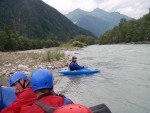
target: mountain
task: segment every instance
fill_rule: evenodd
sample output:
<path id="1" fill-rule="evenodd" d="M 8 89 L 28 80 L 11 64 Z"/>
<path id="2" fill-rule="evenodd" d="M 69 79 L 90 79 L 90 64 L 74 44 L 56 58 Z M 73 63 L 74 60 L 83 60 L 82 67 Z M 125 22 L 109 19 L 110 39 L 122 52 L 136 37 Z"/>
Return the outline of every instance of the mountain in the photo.
<path id="1" fill-rule="evenodd" d="M 88 31 L 81 28 L 74 24 L 68 19 L 63 15 L 57 11 L 57 10 L 43 2 L 42 0 L 0 0 L 0 30 L 1 30 L 6 26 L 10 29 L 14 30 L 19 32 L 19 34 L 23 35 L 29 38 L 41 38 L 39 39 L 48 38 L 52 38 L 58 40 L 65 40 L 69 37 L 73 37 L 77 35 L 83 34 L 84 35 L 89 35 L 93 36 L 91 32 Z"/>
<path id="2" fill-rule="evenodd" d="M 99 36 L 99 34 L 101 34 L 105 32 L 108 27 L 109 29 L 109 27 L 111 24 L 99 18 L 92 16 L 87 15 L 83 17 L 78 20 L 76 24 L 83 28 L 84 28 L 90 31 L 97 36 Z"/>
<path id="3" fill-rule="evenodd" d="M 150 13 L 143 16 L 143 17 L 137 20 L 132 19 L 132 20 L 127 21 L 126 19 L 121 19 L 121 20 L 118 26 L 116 26 L 111 30 L 106 32 L 101 36 L 100 36 L 99 40 L 100 44 L 104 44 L 121 43 L 137 42 L 140 43 L 150 43 Z"/>
<path id="4" fill-rule="evenodd" d="M 133 19 L 125 15 L 121 14 L 117 12 L 112 12 L 110 13 L 101 9 L 97 8 L 90 12 L 86 11 L 84 11 L 78 8 L 78 9 L 75 10 L 65 15 L 68 19 L 69 19 L 74 23 L 79 26 L 87 30 L 91 31 L 94 35 L 98 37 L 99 36 L 102 34 L 106 31 L 111 29 L 115 26 L 120 22 L 120 19 L 124 18 L 128 20 Z"/>
<path id="5" fill-rule="evenodd" d="M 78 20 L 84 16 L 88 15 L 90 13 L 88 12 L 87 12 L 83 10 L 82 11 L 79 7 L 78 9 L 75 9 L 74 11 L 67 14 L 66 17 L 72 21 L 73 23 L 77 23 Z"/>

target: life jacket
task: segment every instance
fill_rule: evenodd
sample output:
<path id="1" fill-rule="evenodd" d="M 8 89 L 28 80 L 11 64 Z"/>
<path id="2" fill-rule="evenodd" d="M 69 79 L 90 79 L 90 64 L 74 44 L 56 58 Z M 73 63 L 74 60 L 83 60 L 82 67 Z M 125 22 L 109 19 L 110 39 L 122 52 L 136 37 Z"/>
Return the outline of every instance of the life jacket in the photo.
<path id="1" fill-rule="evenodd" d="M 42 108 L 42 110 L 46 113 L 52 113 L 58 108 L 60 107 L 55 107 L 49 106 L 43 103 L 44 102 L 37 101 L 33 104 L 35 104 Z"/>
<path id="2" fill-rule="evenodd" d="M 61 107 L 59 106 L 60 107 L 55 107 L 49 106 L 42 102 L 38 101 L 37 101 L 33 104 L 35 104 L 40 107 L 41 107 L 44 112 L 47 113 L 53 113 L 53 110 L 54 112 L 57 108 Z M 64 104 L 61 106 L 66 105 L 69 104 L 73 104 L 73 102 L 69 99 L 67 98 L 63 95 L 60 94 L 56 96 L 61 96 L 64 100 Z"/>

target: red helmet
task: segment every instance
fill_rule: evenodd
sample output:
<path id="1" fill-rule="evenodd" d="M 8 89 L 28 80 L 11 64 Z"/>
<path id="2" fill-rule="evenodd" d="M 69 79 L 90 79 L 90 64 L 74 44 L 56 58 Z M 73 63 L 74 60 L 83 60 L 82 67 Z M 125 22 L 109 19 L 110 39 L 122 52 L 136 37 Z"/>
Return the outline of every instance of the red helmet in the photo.
<path id="1" fill-rule="evenodd" d="M 69 104 L 64 106 L 63 106 L 54 111 L 53 113 L 92 113 L 92 111 L 88 108 L 82 105 L 76 104 Z"/>

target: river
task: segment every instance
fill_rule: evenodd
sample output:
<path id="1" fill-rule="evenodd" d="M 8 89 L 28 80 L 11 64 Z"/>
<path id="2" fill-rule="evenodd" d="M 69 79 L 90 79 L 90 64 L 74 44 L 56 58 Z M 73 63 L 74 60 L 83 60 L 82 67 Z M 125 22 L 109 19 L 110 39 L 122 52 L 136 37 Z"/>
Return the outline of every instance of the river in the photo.
<path id="1" fill-rule="evenodd" d="M 78 63 L 82 65 L 88 66 L 90 68 L 96 69 L 100 69 L 102 73 L 98 73 L 93 75 L 70 76 L 63 76 L 61 75 L 57 77 L 60 79 L 55 86 L 56 91 L 64 94 L 71 99 L 76 103 L 83 104 L 89 107 L 92 106 L 103 103 L 107 105 L 113 113 L 150 113 L 150 44 L 128 44 L 126 45 L 95 45 L 89 46 L 78 51 L 78 54 L 74 54 L 78 57 Z"/>
<path id="2" fill-rule="evenodd" d="M 61 93 L 73 100 L 76 103 L 83 104 L 89 107 L 92 106 L 103 103 L 107 105 L 113 113 L 150 113 L 150 44 L 128 44 L 124 45 L 94 45 L 86 47 L 78 51 L 76 51 L 74 55 L 78 57 L 78 63 L 82 65 L 88 66 L 89 68 L 98 69 L 102 72 L 92 75 L 70 76 L 63 76 L 58 74 L 53 71 L 53 73 L 59 76 L 55 76 L 56 85 L 54 87 L 56 92 Z M 3 85 L 7 83 L 6 77 L 1 77 L 0 81 Z"/>

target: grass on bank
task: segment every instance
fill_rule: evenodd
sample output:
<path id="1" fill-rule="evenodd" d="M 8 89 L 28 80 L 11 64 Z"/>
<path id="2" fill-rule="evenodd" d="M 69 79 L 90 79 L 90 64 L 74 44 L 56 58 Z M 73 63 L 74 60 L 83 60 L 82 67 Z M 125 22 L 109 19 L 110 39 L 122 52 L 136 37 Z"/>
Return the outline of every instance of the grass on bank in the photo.
<path id="1" fill-rule="evenodd" d="M 36 61 L 35 62 L 37 61 L 40 62 L 38 61 L 43 62 L 49 62 L 59 60 L 66 55 L 63 53 L 65 52 L 57 50 L 53 51 L 48 50 L 44 52 L 21 52 L 22 53 L 18 52 L 0 52 L 0 66 L 2 66 L 2 65 L 10 63 L 15 64 L 22 64 L 22 62 L 30 63 L 28 62 L 32 61 Z"/>
<path id="2" fill-rule="evenodd" d="M 54 52 L 50 51 L 46 51 L 44 55 L 43 56 L 43 61 L 50 62 L 54 60 L 59 60 L 63 57 L 65 56 L 64 52 L 60 51 L 52 51 Z"/>

